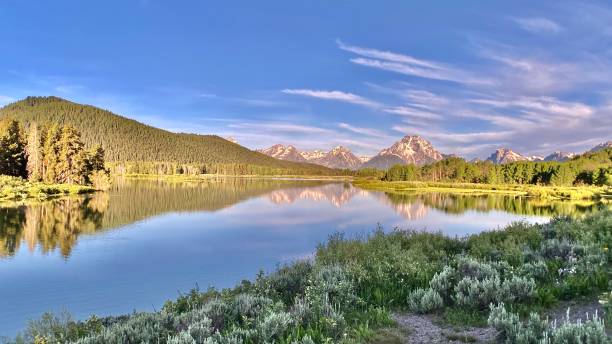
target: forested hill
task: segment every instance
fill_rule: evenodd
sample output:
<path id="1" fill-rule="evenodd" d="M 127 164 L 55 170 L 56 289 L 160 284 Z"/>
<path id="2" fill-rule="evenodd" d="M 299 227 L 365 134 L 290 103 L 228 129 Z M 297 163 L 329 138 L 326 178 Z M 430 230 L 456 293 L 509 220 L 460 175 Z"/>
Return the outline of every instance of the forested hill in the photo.
<path id="1" fill-rule="evenodd" d="M 205 135 L 174 133 L 141 123 L 93 106 L 74 103 L 61 98 L 52 97 L 30 97 L 8 105 L 0 109 L 0 118 L 11 117 L 25 123 L 36 123 L 40 125 L 48 123 L 71 124 L 81 133 L 83 142 L 89 147 L 100 143 L 106 152 L 106 162 L 174 162 L 186 164 L 244 164 L 267 167 L 277 170 L 290 170 L 296 172 L 323 174 L 330 174 L 333 170 L 310 164 L 282 161 L 251 150 L 214 135 Z"/>

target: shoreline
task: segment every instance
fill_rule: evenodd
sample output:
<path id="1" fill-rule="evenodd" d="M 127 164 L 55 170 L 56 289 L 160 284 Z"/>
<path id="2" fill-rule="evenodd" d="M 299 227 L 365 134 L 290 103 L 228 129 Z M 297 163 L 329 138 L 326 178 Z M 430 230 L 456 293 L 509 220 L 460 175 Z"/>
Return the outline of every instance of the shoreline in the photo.
<path id="1" fill-rule="evenodd" d="M 219 178 L 233 178 L 256 179 L 294 180 L 333 181 L 353 181 L 355 177 L 349 176 L 332 176 L 310 175 L 233 175 L 211 174 L 188 175 L 178 174 L 169 175 L 159 174 L 125 174 L 115 176 L 133 179 L 159 179 L 181 181 L 196 181 Z"/>
<path id="2" fill-rule="evenodd" d="M 353 180 L 352 184 L 363 189 L 400 193 L 404 192 L 408 193 L 413 192 L 433 192 L 477 195 L 496 194 L 500 194 L 512 196 L 523 196 L 533 198 L 567 200 L 601 200 L 612 199 L 612 193 L 611 188 L 590 186 L 578 187 L 551 186 L 502 184 L 451 183 L 447 182 L 393 182 L 366 180 Z"/>

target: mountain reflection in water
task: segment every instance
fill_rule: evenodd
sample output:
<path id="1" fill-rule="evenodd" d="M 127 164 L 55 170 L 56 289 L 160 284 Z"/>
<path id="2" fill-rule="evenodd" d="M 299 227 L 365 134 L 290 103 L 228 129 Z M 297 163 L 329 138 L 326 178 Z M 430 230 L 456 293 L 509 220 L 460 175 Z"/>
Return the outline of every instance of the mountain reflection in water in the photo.
<path id="1" fill-rule="evenodd" d="M 358 196 L 367 197 L 391 208 L 406 220 L 421 220 L 433 209 L 449 214 L 461 214 L 467 211 L 489 212 L 500 211 L 514 214 L 534 216 L 577 215 L 592 211 L 598 204 L 594 202 L 581 202 L 536 200 L 520 197 L 497 195 L 457 195 L 437 193 L 396 194 L 362 190 L 346 182 L 338 182 L 306 180 L 255 179 L 239 178 L 216 178 L 199 181 L 181 182 L 171 182 L 160 180 L 119 179 L 110 191 L 83 196 L 62 198 L 25 205 L 7 204 L 0 208 L 0 258 L 13 256 L 24 244 L 31 253 L 37 249 L 44 254 L 57 251 L 65 258 L 69 257 L 80 236 L 120 227 L 158 215 L 171 212 L 216 212 L 252 198 L 264 197 L 274 205 L 292 204 L 298 201 L 327 202 L 333 207 L 341 208 Z"/>

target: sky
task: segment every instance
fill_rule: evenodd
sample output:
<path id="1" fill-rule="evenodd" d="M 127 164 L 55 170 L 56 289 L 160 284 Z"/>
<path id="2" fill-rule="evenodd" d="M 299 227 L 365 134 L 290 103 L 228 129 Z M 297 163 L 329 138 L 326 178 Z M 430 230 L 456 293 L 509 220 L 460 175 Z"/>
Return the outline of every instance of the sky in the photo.
<path id="1" fill-rule="evenodd" d="M 579 1 L 265 1 L 125 0 L 89 1 L 77 0 L 1 0 L 0 5 L 0 106 L 33 95 L 53 95 L 77 102 L 95 105 L 166 130 L 233 137 L 241 144 L 252 149 L 267 147 L 277 143 L 292 144 L 302 150 L 327 149 L 342 144 L 360 155 L 372 155 L 406 135 L 421 135 L 444 153 L 484 158 L 497 148 L 507 147 L 525 155 L 546 155 L 556 150 L 582 152 L 612 137 L 612 5 L 603 2 Z"/>

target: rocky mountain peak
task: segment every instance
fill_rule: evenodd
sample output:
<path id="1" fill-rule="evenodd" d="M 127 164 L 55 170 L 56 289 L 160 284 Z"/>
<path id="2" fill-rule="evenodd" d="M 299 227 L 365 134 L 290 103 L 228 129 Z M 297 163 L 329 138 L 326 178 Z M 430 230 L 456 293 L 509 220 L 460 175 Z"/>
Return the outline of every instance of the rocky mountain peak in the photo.
<path id="1" fill-rule="evenodd" d="M 606 141 L 608 142 L 604 142 L 592 148 L 589 152 L 595 152 L 599 151 L 603 149 L 610 148 L 612 148 L 612 141 Z"/>
<path id="2" fill-rule="evenodd" d="M 320 164 L 324 166 L 335 168 L 348 169 L 358 169 L 363 162 L 356 156 L 347 148 L 342 146 L 336 146 L 322 157 L 314 160 L 311 162 Z"/>
<path id="3" fill-rule="evenodd" d="M 306 160 L 297 149 L 297 148 L 291 145 L 276 144 L 266 149 L 258 150 L 259 152 L 278 159 L 283 160 L 298 162 L 306 162 Z"/>
<path id="4" fill-rule="evenodd" d="M 433 147 L 431 143 L 425 139 L 417 135 L 407 135 L 389 147 L 380 151 L 378 154 L 364 164 L 363 167 L 373 167 L 381 169 L 386 169 L 396 164 L 411 164 L 422 165 L 438 161 L 443 159 L 443 155 Z"/>
<path id="5" fill-rule="evenodd" d="M 528 158 L 520 154 L 515 152 L 508 148 L 499 148 L 486 159 L 487 161 L 491 161 L 496 164 L 503 164 L 518 161 L 522 161 L 529 160 Z"/>
<path id="6" fill-rule="evenodd" d="M 343 146 L 337 146 L 331 149 L 330 153 L 336 154 L 344 152 L 344 153 L 348 152 L 352 152 L 349 149 Z"/>
<path id="7" fill-rule="evenodd" d="M 573 158 L 577 154 L 573 153 L 560 151 L 555 151 L 544 158 L 544 161 L 557 161 L 561 162 L 569 160 Z"/>

